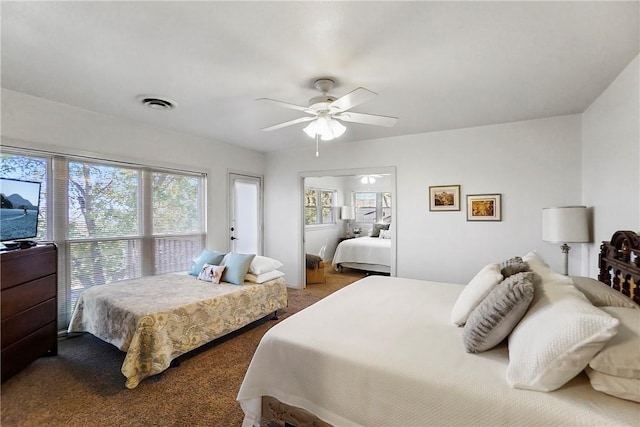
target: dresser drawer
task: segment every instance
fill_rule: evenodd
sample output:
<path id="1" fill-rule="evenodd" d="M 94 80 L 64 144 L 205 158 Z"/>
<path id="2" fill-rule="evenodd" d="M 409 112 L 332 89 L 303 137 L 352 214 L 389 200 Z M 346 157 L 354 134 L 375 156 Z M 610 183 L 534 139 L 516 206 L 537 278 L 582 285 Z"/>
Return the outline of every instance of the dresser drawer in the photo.
<path id="1" fill-rule="evenodd" d="M 24 250 L 18 250 L 1 254 L 2 258 L 0 272 L 0 285 L 2 290 L 49 275 L 55 274 L 57 270 L 57 259 L 56 248 L 52 245 L 48 245 Z"/>
<path id="2" fill-rule="evenodd" d="M 55 297 L 57 290 L 56 275 L 54 274 L 17 286 L 2 291 L 1 306 L 1 315 L 3 319 L 13 316 L 34 305 Z"/>
<path id="3" fill-rule="evenodd" d="M 21 370 L 38 357 L 48 353 L 52 355 L 57 354 L 57 331 L 56 322 L 54 321 L 31 333 L 12 345 L 2 349 L 1 356 L 2 360 L 1 369 L 2 379 L 3 382 Z"/>
<path id="4" fill-rule="evenodd" d="M 34 306 L 13 316 L 4 319 L 1 323 L 1 342 L 2 348 L 9 346 L 23 337 L 39 329 L 44 325 L 56 321 L 56 299 L 54 298 Z"/>

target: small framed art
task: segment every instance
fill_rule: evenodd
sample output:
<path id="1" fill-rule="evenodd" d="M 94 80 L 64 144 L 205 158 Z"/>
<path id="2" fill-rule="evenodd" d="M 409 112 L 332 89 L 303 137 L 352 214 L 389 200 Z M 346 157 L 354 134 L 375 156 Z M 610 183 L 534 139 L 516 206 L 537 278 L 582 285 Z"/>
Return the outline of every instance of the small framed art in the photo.
<path id="1" fill-rule="evenodd" d="M 447 186 L 430 186 L 429 189 L 430 211 L 460 211 L 460 185 L 451 185 Z"/>
<path id="2" fill-rule="evenodd" d="M 467 221 L 501 221 L 501 194 L 473 194 L 471 195 L 467 195 Z"/>

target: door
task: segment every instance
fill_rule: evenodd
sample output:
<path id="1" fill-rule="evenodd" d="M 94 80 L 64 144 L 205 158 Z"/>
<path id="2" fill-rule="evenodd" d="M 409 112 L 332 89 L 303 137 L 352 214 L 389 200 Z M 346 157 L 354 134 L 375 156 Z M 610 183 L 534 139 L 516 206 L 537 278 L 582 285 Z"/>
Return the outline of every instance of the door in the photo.
<path id="1" fill-rule="evenodd" d="M 230 213 L 229 218 L 229 224 L 230 248 L 232 252 L 243 253 L 262 254 L 262 218 L 263 214 L 262 209 L 262 178 L 257 176 L 253 176 L 234 173 L 230 173 L 229 176 Z"/>

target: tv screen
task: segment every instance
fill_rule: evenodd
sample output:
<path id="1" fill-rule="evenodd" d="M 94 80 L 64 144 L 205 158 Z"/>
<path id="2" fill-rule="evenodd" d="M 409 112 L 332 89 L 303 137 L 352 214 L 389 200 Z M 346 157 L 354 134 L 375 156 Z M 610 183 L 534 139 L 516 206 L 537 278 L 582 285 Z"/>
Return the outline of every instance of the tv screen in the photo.
<path id="1" fill-rule="evenodd" d="M 37 182 L 5 178 L 0 178 L 0 241 L 5 241 L 21 239 L 29 239 L 37 236 L 37 230 L 41 183 Z"/>

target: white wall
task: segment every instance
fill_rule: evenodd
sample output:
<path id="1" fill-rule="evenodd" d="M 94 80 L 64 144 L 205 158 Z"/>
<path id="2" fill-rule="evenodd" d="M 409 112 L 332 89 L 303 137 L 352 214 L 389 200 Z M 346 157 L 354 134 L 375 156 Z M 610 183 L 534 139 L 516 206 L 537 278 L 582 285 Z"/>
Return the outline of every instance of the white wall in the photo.
<path id="1" fill-rule="evenodd" d="M 128 160 L 150 165 L 176 167 L 188 170 L 208 172 L 208 246 L 213 249 L 228 250 L 227 209 L 227 169 L 263 175 L 264 154 L 257 152 L 213 141 L 192 135 L 152 127 L 139 123 L 128 121 L 4 89 L 1 92 L 2 119 L 1 128 L 3 145 L 14 145 L 63 152 L 104 154 L 104 158 L 115 160 Z M 171 112 L 158 112 L 162 114 Z"/>
<path id="2" fill-rule="evenodd" d="M 638 55 L 584 113 L 582 129 L 583 137 L 583 203 L 592 208 L 593 218 L 593 243 L 589 245 L 589 277 L 598 277 L 597 261 L 600 243 L 609 240 L 615 231 L 622 230 L 640 231 L 640 172 L 638 168 L 640 161 L 640 66 L 640 60 Z"/>
<path id="3" fill-rule="evenodd" d="M 352 143 L 331 142 L 322 145 L 319 158 L 315 158 L 313 147 L 306 147 L 294 152 L 267 153 L 265 197 L 265 234 L 266 252 L 283 261 L 289 284 L 302 283 L 300 263 L 301 231 L 300 218 L 285 223 L 277 220 L 300 208 L 297 177 L 300 172 L 388 166 L 396 166 L 396 213 L 397 275 L 403 277 L 462 283 L 466 283 L 483 265 L 536 249 L 557 270 L 561 269 L 560 247 L 541 241 L 541 211 L 543 207 L 581 203 L 581 115 L 570 115 L 561 117 Z M 464 195 L 478 193 L 503 193 L 503 222 L 466 222 Z M 464 208 L 459 212 L 429 212 L 427 194 L 429 185 L 461 184 Z M 572 274 L 580 273 L 581 247 L 576 245 L 571 251 L 570 270 Z"/>

